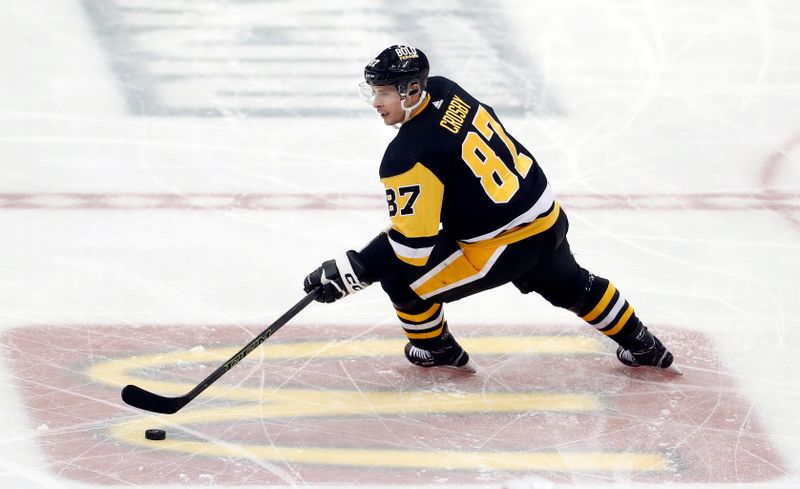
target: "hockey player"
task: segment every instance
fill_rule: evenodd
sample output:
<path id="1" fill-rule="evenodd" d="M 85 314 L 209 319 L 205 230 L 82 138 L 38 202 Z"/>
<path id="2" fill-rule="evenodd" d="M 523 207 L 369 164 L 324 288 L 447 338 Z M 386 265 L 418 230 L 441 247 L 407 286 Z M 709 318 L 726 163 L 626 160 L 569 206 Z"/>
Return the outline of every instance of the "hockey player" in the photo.
<path id="1" fill-rule="evenodd" d="M 340 257 L 326 261 L 303 280 L 306 292 L 319 288 L 318 302 L 333 302 L 379 281 L 389 296 L 408 339 L 404 354 L 411 363 L 423 367 L 445 366 L 475 371 L 468 354 L 450 333 L 442 304 L 511 282 L 523 293 L 536 292 L 557 307 L 567 308 L 620 345 L 615 355 L 624 365 L 654 367 L 680 373 L 673 365 L 673 355 L 641 322 L 630 304 L 609 280 L 590 273 L 576 263 L 567 240 L 568 219 L 556 200 L 545 176 L 532 154 L 507 131 L 491 107 L 481 102 L 452 81 L 441 76 L 428 77 L 429 62 L 421 50 L 397 45 L 387 48 L 366 66 L 361 91 L 386 124 L 400 129 L 385 153 L 378 172 L 385 189 L 391 227 L 377 236 L 360 251 L 349 250 Z"/>

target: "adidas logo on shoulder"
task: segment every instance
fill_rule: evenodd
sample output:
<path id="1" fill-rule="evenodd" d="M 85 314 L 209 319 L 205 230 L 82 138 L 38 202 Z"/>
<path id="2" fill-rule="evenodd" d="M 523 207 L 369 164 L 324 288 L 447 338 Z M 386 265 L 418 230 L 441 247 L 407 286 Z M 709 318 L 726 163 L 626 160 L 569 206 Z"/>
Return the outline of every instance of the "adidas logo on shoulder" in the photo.
<path id="1" fill-rule="evenodd" d="M 432 104 L 437 110 L 440 109 L 443 103 L 443 100 L 441 99 L 433 102 L 432 103 Z"/>

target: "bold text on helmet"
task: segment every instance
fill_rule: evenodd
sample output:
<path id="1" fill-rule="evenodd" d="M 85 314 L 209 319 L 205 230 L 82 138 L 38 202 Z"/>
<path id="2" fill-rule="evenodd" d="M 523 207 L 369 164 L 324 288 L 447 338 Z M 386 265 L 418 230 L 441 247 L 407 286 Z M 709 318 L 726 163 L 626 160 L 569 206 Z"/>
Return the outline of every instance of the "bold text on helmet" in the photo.
<path id="1" fill-rule="evenodd" d="M 400 60 L 404 60 L 411 59 L 419 57 L 418 56 L 416 49 L 412 47 L 404 46 L 399 46 L 394 50 Z"/>

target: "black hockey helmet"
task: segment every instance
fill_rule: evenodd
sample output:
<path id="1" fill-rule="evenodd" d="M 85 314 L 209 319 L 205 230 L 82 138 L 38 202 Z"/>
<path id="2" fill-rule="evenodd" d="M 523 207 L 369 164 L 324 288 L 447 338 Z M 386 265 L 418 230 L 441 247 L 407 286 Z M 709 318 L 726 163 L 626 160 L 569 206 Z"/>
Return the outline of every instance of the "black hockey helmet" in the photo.
<path id="1" fill-rule="evenodd" d="M 365 67 L 364 78 L 367 85 L 372 86 L 396 85 L 402 98 L 408 95 L 412 95 L 417 92 L 407 93 L 408 85 L 414 82 L 419 83 L 420 89 L 425 91 L 429 70 L 429 65 L 427 57 L 422 51 L 410 46 L 394 45 L 385 49 Z"/>

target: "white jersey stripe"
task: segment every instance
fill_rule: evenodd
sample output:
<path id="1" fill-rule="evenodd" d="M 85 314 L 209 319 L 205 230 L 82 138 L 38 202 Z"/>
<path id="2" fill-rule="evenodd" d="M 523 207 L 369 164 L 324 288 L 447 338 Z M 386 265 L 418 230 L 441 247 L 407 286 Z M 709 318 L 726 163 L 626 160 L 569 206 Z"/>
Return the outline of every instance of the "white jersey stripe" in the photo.
<path id="1" fill-rule="evenodd" d="M 552 207 L 554 200 L 554 196 L 551 187 L 548 183 L 540 197 L 530 209 L 502 227 L 483 235 L 468 239 L 459 240 L 466 243 L 473 243 L 486 240 L 494 237 L 503 232 L 521 225 L 529 223 L 535 220 L 537 216 L 541 215 Z"/>
<path id="2" fill-rule="evenodd" d="M 410 259 L 423 258 L 429 257 L 434 247 L 433 246 L 422 248 L 414 248 L 401 244 L 394 240 L 387 234 L 389 242 L 392 248 L 397 255 Z"/>

